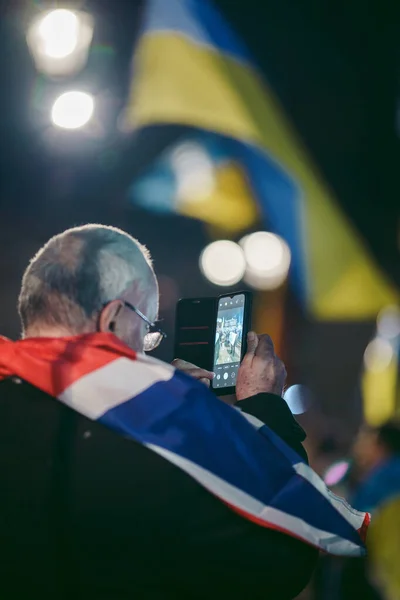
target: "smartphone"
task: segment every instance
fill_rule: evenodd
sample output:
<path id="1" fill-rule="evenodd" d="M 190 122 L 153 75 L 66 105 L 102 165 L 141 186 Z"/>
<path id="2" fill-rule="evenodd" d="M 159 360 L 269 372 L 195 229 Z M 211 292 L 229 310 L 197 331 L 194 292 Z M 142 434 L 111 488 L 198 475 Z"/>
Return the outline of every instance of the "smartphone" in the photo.
<path id="1" fill-rule="evenodd" d="M 239 292 L 232 295 L 224 295 L 217 298 L 214 345 L 213 362 L 212 370 L 217 374 L 211 384 L 213 390 L 219 395 L 234 394 L 239 366 L 247 348 L 247 334 L 251 328 L 252 293 L 248 292 Z"/>
<path id="2" fill-rule="evenodd" d="M 213 366 L 217 303 L 217 298 L 213 297 L 206 297 L 202 298 L 196 298 L 182 299 L 177 303 L 176 312 L 174 358 L 182 359 L 192 363 L 200 367 L 211 371 Z"/>

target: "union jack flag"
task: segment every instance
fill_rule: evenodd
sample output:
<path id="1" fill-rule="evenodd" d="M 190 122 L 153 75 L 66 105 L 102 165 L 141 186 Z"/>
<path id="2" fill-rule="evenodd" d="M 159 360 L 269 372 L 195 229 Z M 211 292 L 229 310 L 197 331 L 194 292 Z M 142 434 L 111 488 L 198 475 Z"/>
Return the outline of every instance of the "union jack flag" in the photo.
<path id="1" fill-rule="evenodd" d="M 327 553 L 338 555 L 359 556 L 365 553 L 364 539 L 370 518 L 369 514 L 355 511 L 342 499 L 332 494 L 313 470 L 284 442 L 259 420 L 221 402 L 202 384 L 167 364 L 134 352 L 110 334 L 99 333 L 67 338 L 32 338 L 15 342 L 0 338 L 0 379 L 16 376 L 30 383 L 90 419 L 98 421 L 122 435 L 129 436 L 180 468 L 237 513 L 263 527 L 278 530 L 312 545 Z"/>

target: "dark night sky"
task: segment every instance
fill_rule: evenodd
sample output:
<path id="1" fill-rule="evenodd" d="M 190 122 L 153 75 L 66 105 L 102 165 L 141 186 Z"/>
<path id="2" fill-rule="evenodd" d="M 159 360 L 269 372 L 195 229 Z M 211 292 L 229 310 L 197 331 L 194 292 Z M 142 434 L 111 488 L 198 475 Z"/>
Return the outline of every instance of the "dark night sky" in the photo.
<path id="1" fill-rule="evenodd" d="M 140 20 L 141 0 L 92 0 L 83 4 L 95 17 L 94 51 L 87 67 L 78 77 L 100 95 L 100 110 L 104 111 L 105 136 L 99 139 L 81 137 L 77 148 L 76 137 L 54 132 L 46 123 L 51 95 L 58 87 L 40 79 L 34 69 L 26 47 L 24 33 L 29 20 L 41 4 L 19 0 L 0 0 L 0 49 L 0 333 L 17 337 L 19 326 L 14 308 L 21 274 L 30 256 L 51 235 L 73 224 L 90 221 L 107 222 L 127 228 L 152 249 L 159 273 L 177 278 L 180 296 L 215 293 L 215 289 L 203 282 L 197 272 L 197 255 L 207 239 L 201 224 L 177 217 L 154 217 L 130 207 L 124 195 L 129 181 L 160 148 L 176 135 L 174 128 L 140 134 L 123 144 L 115 133 L 115 119 L 125 100 L 132 46 Z M 359 0 L 327 2 L 304 0 L 217 0 L 216 4 L 246 42 L 265 77 L 280 99 L 315 161 L 334 190 L 337 198 L 386 272 L 400 282 L 397 240 L 399 221 L 398 196 L 399 143 L 395 130 L 399 45 L 399 10 L 394 3 L 375 2 L 368 4 Z M 329 348 L 336 347 L 349 329 L 338 329 L 332 340 L 331 328 L 325 335 Z M 359 359 L 354 348 L 350 361 L 353 375 Z M 365 343 L 366 329 L 360 333 L 360 343 Z M 172 322 L 172 308 L 166 317 Z"/>

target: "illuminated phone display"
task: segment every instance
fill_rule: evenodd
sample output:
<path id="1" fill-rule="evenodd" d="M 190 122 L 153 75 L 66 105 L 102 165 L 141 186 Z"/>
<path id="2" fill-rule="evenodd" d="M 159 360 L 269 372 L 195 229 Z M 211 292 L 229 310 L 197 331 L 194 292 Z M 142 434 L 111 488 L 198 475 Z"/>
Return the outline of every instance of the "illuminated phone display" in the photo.
<path id="1" fill-rule="evenodd" d="M 226 297 L 220 297 L 218 301 L 216 327 L 215 343 L 213 367 L 216 376 L 212 383 L 213 388 L 225 388 L 235 386 L 239 367 L 242 355 L 242 346 L 244 342 L 244 328 L 245 306 L 246 297 L 244 293 Z"/>

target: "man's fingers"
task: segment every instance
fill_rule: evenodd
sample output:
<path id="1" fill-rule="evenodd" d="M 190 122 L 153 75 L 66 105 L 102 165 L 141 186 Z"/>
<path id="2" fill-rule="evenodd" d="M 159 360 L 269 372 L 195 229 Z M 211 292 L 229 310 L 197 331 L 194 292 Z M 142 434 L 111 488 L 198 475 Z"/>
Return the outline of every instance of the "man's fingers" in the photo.
<path id="1" fill-rule="evenodd" d="M 258 336 L 258 343 L 255 354 L 258 357 L 266 359 L 274 355 L 274 345 L 272 340 L 270 336 L 266 334 L 261 334 L 263 335 Z"/>
<path id="2" fill-rule="evenodd" d="M 197 368 L 193 368 L 195 369 L 185 369 L 184 372 L 190 375 L 196 379 L 206 379 L 210 381 L 214 379 L 215 375 L 214 373 L 203 369 Z"/>
<path id="3" fill-rule="evenodd" d="M 194 371 L 203 373 L 205 377 L 212 378 L 213 378 L 214 374 L 214 373 L 205 369 L 203 369 L 192 363 L 184 360 L 182 359 L 174 359 L 172 362 L 172 366 L 179 370 L 186 371 L 184 372 L 190 371 Z"/>
<path id="4" fill-rule="evenodd" d="M 189 362 L 185 361 L 181 359 L 175 359 L 171 364 L 177 369 L 184 372 L 189 375 L 199 380 L 204 379 L 210 382 L 216 376 L 213 372 L 203 369 Z"/>
<path id="5" fill-rule="evenodd" d="M 256 352 L 257 347 L 259 342 L 257 334 L 252 331 L 247 334 L 247 348 L 246 357 L 254 358 L 253 357 Z"/>
<path id="6" fill-rule="evenodd" d="M 172 365 L 177 369 L 182 370 L 186 370 L 189 368 L 197 368 L 196 365 L 193 364 L 182 359 L 177 358 L 172 361 Z"/>
<path id="7" fill-rule="evenodd" d="M 206 378 L 200 378 L 199 381 L 205 385 L 207 386 L 205 387 L 210 387 L 210 379 Z"/>
<path id="8" fill-rule="evenodd" d="M 286 371 L 283 362 L 275 355 L 274 346 L 270 336 L 265 334 L 257 336 L 256 343 L 251 333 L 248 342 L 249 349 L 242 362 L 239 369 L 236 384 L 236 391 L 237 401 L 240 401 L 260 393 L 272 393 L 278 395 L 282 395 L 283 390 L 286 377 Z"/>

